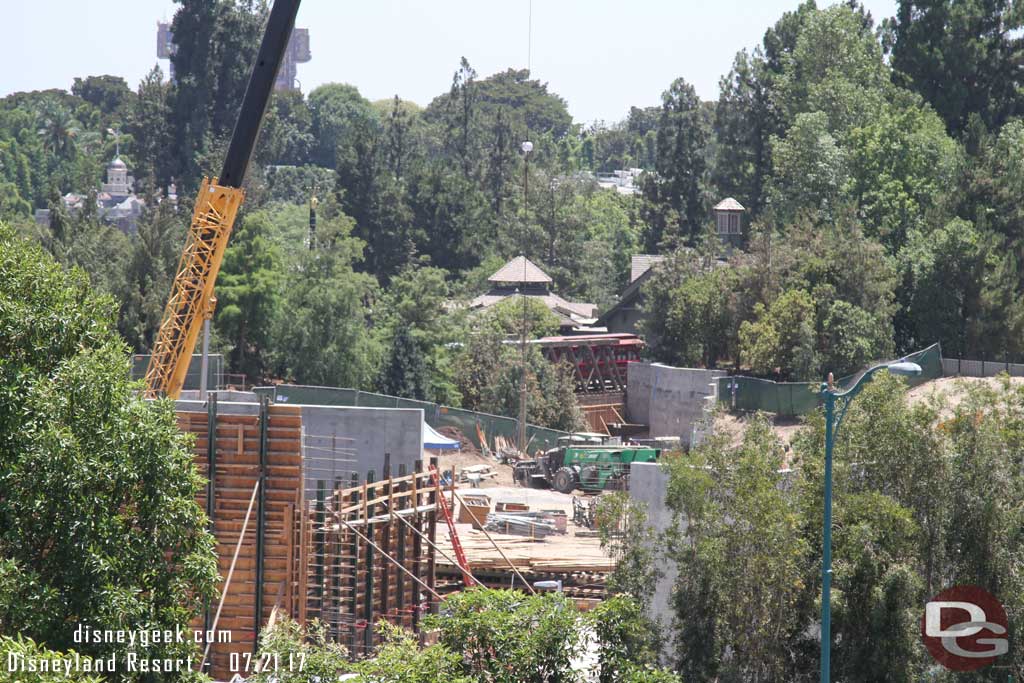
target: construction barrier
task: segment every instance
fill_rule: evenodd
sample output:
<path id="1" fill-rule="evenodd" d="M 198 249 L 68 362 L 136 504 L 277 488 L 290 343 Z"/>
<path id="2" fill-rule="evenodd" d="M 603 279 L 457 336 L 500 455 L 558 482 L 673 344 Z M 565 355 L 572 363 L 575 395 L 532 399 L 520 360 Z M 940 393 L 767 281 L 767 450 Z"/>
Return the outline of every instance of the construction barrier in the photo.
<path id="1" fill-rule="evenodd" d="M 489 442 L 488 446 L 493 448 L 494 438 L 500 435 L 515 442 L 518 437 L 518 419 L 449 407 L 430 402 L 420 401 L 353 389 L 297 385 L 276 385 L 272 387 L 258 387 L 254 389 L 257 393 L 269 395 L 275 403 L 364 407 L 422 409 L 427 423 L 433 428 L 450 427 L 456 428 L 477 447 L 481 446 L 477 432 L 478 426 Z M 529 452 L 556 447 L 558 438 L 568 433 L 528 424 L 526 431 Z"/>
<path id="2" fill-rule="evenodd" d="M 764 411 L 783 416 L 798 416 L 813 412 L 821 403 L 821 382 L 794 382 L 788 383 L 741 376 L 731 376 L 718 378 L 718 399 L 732 411 Z M 925 349 L 909 355 L 904 358 L 921 366 L 923 372 L 918 376 L 904 378 L 911 387 L 944 376 L 940 344 L 934 344 Z M 864 371 L 839 379 L 836 383 L 839 388 L 844 389 L 853 386 Z"/>

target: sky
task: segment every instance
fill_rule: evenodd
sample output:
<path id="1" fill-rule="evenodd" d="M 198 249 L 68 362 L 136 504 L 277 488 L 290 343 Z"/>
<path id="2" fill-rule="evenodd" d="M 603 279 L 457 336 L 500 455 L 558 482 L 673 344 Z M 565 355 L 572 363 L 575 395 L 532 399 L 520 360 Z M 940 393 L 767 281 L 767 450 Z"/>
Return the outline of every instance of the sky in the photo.
<path id="1" fill-rule="evenodd" d="M 631 106 L 657 105 L 661 94 L 676 77 L 684 77 L 703 99 L 717 99 L 719 78 L 727 73 L 737 50 L 756 46 L 767 27 L 799 2 L 791 0 L 531 0 L 523 0 L 303 0 L 296 25 L 309 28 L 312 62 L 298 66 L 303 92 L 327 82 L 351 82 L 370 100 L 399 97 L 425 105 L 447 89 L 463 55 L 482 77 L 507 68 L 530 68 L 534 77 L 549 83 L 549 89 L 565 98 L 575 120 L 586 123 L 601 120 L 611 122 L 624 118 Z M 123 76 L 132 87 L 158 62 L 166 74 L 168 62 L 156 58 L 156 22 L 172 18 L 176 5 L 170 0 L 2 0 L 4 19 L 0 25 L 0 97 L 13 92 L 57 87 L 68 89 L 76 76 L 110 74 Z M 895 12 L 896 0 L 864 0 L 877 21 Z"/>

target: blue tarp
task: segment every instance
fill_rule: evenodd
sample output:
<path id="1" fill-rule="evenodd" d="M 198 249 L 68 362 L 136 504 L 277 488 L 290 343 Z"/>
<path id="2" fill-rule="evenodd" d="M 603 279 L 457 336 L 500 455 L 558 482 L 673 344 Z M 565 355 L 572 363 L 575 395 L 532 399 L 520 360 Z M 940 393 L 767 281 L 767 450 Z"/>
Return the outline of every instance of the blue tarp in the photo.
<path id="1" fill-rule="evenodd" d="M 436 431 L 424 421 L 422 432 L 423 449 L 436 450 L 455 450 L 460 448 L 459 441 L 447 438 Z"/>

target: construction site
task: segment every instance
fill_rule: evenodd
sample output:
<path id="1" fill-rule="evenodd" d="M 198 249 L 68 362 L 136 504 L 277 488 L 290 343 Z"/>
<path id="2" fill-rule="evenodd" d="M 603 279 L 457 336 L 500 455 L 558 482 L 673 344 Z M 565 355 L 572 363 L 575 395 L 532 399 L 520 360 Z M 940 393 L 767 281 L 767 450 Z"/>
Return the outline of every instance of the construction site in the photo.
<path id="1" fill-rule="evenodd" d="M 1023 472 L 1024 468 L 1024 219 L 1016 207 L 1024 166 L 1008 163 L 1024 145 L 1021 19 L 1005 3 L 797 3 L 772 24 L 690 8 L 537 7 L 539 36 L 558 43 L 534 53 L 534 3 L 394 8 L 294 0 L 156 0 L 138 15 L 107 12 L 105 29 L 156 38 L 156 64 L 147 73 L 57 70 L 65 86 L 0 93 L 0 643 L 10 683 L 141 683 L 158 677 L 112 666 L 141 656 L 186 664 L 172 680 L 268 683 L 550 682 L 631 683 L 924 680 L 954 683 L 973 670 L 990 683 L 1024 678 L 1024 650 L 1011 648 L 1024 624 Z M 693 42 L 679 27 L 715 38 L 679 64 L 716 64 L 690 84 L 667 58 Z M 131 41 L 67 51 L 135 65 Z M 764 37 L 731 57 L 715 52 L 742 30 Z M 524 60 L 502 41 L 513 18 L 525 28 Z M 435 51 L 458 66 L 422 85 Z M 489 73 L 479 75 L 465 55 L 474 39 Z M 565 99 L 570 75 L 598 94 Z M 597 100 L 629 113 L 606 122 Z M 148 638 L 188 628 L 196 640 Z M 85 658 L 112 665 L 73 670 Z"/>

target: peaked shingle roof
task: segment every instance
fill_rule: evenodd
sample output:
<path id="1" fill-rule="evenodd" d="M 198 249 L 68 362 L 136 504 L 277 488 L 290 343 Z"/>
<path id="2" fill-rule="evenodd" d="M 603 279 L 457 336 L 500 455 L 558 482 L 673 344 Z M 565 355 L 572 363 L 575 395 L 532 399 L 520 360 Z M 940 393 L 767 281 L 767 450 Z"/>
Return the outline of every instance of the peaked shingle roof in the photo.
<path id="1" fill-rule="evenodd" d="M 631 271 L 630 282 L 634 282 L 655 264 L 664 260 L 664 256 L 660 255 L 640 254 L 636 254 L 631 256 Z"/>
<path id="2" fill-rule="evenodd" d="M 745 209 L 738 201 L 731 197 L 727 197 L 714 206 L 714 210 L 735 211 L 744 211 Z"/>
<path id="3" fill-rule="evenodd" d="M 551 283 L 552 279 L 548 276 L 535 264 L 523 256 L 516 256 L 488 278 L 488 282 L 501 283 Z"/>

